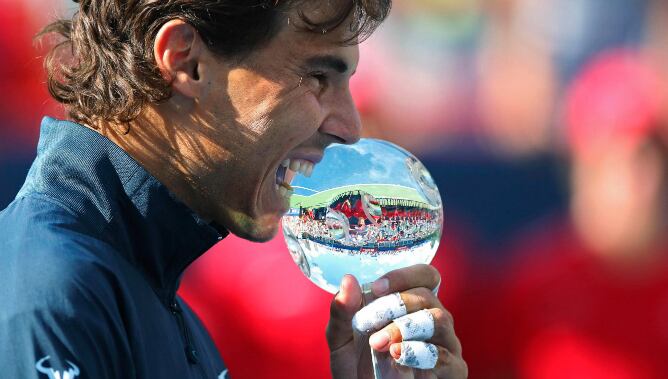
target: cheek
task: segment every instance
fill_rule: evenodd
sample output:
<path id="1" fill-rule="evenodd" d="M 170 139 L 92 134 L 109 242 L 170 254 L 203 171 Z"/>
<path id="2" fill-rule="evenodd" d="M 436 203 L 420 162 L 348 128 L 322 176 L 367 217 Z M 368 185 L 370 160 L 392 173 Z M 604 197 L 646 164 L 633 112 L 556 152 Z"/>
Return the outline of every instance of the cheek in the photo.
<path id="1" fill-rule="evenodd" d="M 226 95 L 229 100 L 229 105 L 234 113 L 234 118 L 238 126 L 246 127 L 251 135 L 260 135 L 266 132 L 270 124 L 271 114 L 280 102 L 280 94 L 282 87 L 279 83 L 269 80 L 258 74 L 245 69 L 235 69 L 230 72 L 227 79 L 228 87 Z"/>
<path id="2" fill-rule="evenodd" d="M 280 149 L 288 147 L 292 148 L 302 143 L 316 133 L 323 119 L 323 110 L 317 98 L 310 93 L 306 93 L 289 101 L 282 103 L 281 107 L 276 109 L 268 118 L 268 123 L 272 126 L 267 129 L 262 138 L 269 146 L 274 146 Z M 279 141 L 281 141 L 280 146 L 277 146 Z"/>
<path id="3" fill-rule="evenodd" d="M 292 120 L 292 125 L 296 132 L 312 134 L 317 130 L 323 121 L 325 116 L 325 112 L 317 96 L 310 92 L 307 92 L 296 101 L 289 116 Z"/>

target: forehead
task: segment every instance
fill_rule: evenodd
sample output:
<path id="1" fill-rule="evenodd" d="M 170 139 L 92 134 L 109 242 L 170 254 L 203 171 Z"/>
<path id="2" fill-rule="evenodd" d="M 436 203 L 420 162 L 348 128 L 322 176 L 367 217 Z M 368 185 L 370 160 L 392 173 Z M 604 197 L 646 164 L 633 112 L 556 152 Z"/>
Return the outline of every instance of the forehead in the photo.
<path id="1" fill-rule="evenodd" d="M 313 55 L 323 55 L 338 56 L 346 61 L 347 65 L 354 68 L 357 62 L 358 47 L 355 35 L 351 30 L 351 24 L 354 20 L 354 12 L 349 12 L 350 1 L 344 0 L 328 0 L 326 1 L 306 1 L 299 7 L 292 9 L 284 15 L 280 29 L 267 46 L 259 51 L 266 50 L 276 59 L 283 57 L 293 60 L 306 59 Z M 341 17 L 342 12 L 350 14 L 343 21 L 331 26 L 331 21 Z"/>

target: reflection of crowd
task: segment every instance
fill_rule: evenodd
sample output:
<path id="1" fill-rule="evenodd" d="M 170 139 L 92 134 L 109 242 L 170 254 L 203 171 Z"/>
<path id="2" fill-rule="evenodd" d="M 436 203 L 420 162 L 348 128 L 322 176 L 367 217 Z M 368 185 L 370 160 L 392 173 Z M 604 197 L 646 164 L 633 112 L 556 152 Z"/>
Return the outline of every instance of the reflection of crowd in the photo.
<path id="1" fill-rule="evenodd" d="M 311 240 L 328 244 L 333 247 L 363 249 L 369 249 L 377 251 L 386 251 L 400 247 L 410 247 L 428 240 L 436 236 L 439 229 L 438 217 L 398 216 L 391 216 L 381 217 L 373 222 L 362 218 L 352 219 L 347 233 L 343 233 L 337 228 L 327 225 L 324 218 L 312 218 L 307 211 L 301 216 L 286 217 L 283 221 L 298 238 Z"/>
<path id="2" fill-rule="evenodd" d="M 316 222 L 308 222 L 306 217 L 302 217 L 293 216 L 291 217 L 284 217 L 282 222 L 292 231 L 297 238 L 303 238 L 303 234 L 318 236 L 327 235 L 329 232 L 324 220 L 320 220 Z"/>

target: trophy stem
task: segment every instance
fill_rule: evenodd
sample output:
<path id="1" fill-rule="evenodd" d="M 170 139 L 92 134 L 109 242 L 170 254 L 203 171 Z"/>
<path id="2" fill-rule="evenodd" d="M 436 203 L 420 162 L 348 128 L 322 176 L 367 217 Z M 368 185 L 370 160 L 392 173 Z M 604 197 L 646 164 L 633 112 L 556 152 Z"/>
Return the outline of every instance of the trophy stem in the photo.
<path id="1" fill-rule="evenodd" d="M 372 366 L 375 379 L 412 379 L 417 377 L 414 369 L 408 367 L 397 365 L 389 352 L 378 352 L 370 347 L 371 352 Z M 365 306 L 372 301 L 373 301 L 374 297 L 371 291 L 371 283 L 366 283 L 362 285 L 363 301 L 363 306 Z"/>

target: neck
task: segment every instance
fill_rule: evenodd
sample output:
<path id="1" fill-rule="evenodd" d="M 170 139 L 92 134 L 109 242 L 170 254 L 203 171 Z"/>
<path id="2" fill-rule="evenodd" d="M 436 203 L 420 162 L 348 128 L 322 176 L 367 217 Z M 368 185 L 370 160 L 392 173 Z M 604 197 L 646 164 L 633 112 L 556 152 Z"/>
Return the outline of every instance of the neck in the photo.
<path id="1" fill-rule="evenodd" d="M 205 207 L 201 205 L 199 200 L 201 197 L 193 179 L 198 174 L 192 170 L 188 170 L 185 163 L 190 159 L 189 155 L 182 145 L 184 140 L 177 122 L 170 122 L 166 120 L 179 120 L 175 117 L 170 117 L 153 107 L 147 107 L 143 113 L 134 120 L 126 124 L 103 122 L 98 123 L 94 129 L 116 144 L 163 184 L 178 199 L 204 219 L 209 221 L 212 217 L 207 214 Z"/>

